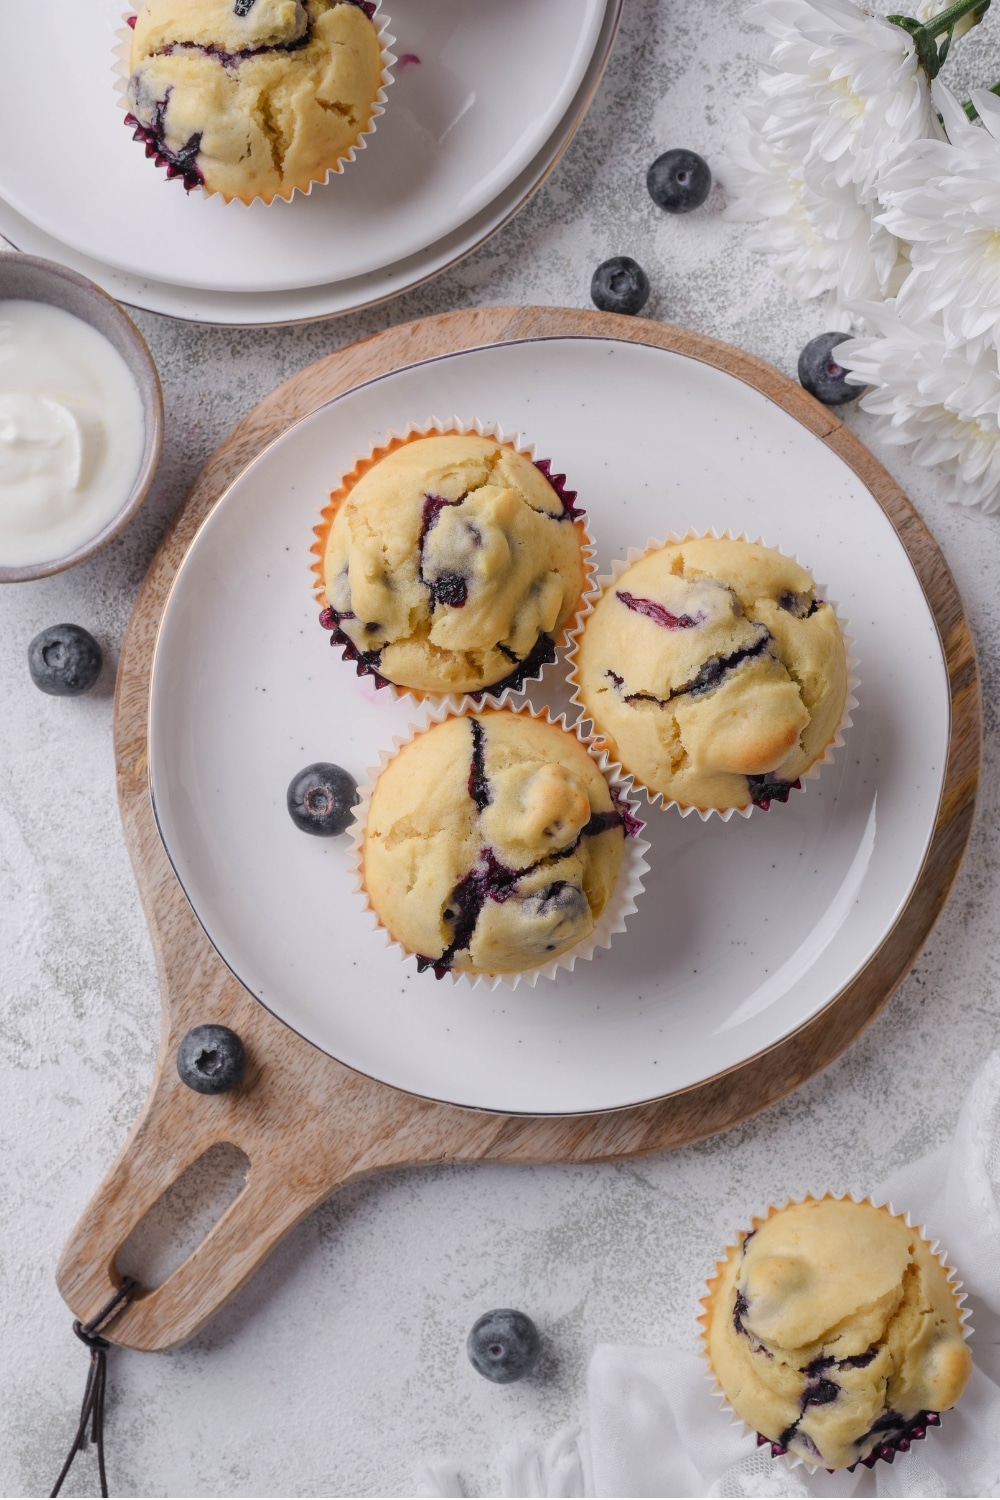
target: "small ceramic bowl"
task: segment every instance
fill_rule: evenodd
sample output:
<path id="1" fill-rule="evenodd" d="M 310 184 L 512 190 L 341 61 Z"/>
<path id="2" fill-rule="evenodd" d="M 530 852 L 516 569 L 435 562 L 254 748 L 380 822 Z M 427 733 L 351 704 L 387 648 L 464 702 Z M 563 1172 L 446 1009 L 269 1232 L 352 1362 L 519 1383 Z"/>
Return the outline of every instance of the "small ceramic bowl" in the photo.
<path id="1" fill-rule="evenodd" d="M 0 252 L 0 300 L 21 299 L 53 305 L 80 318 L 105 336 L 123 358 L 138 388 L 145 418 L 145 438 L 141 461 L 131 491 L 117 513 L 87 542 L 61 558 L 36 564 L 0 567 L 0 583 L 28 581 L 57 573 L 89 558 L 111 541 L 137 513 L 149 490 L 159 462 L 163 435 L 163 404 L 160 384 L 154 361 L 141 334 L 118 303 L 88 279 L 60 264 L 18 252 Z"/>

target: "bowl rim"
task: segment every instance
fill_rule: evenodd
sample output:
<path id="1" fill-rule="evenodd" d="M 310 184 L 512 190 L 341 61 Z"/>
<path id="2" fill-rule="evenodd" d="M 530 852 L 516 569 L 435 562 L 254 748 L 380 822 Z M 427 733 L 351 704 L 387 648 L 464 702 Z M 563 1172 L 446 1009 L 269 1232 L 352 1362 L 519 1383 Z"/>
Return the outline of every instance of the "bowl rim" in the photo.
<path id="1" fill-rule="evenodd" d="M 64 571 L 94 556 L 116 537 L 132 520 L 147 497 L 159 464 L 163 445 L 164 409 L 162 388 L 156 364 L 144 337 L 122 305 L 101 287 L 82 274 L 57 262 L 18 251 L 0 251 L 0 300 L 6 300 L 2 283 L 3 269 L 8 263 L 29 268 L 56 283 L 61 281 L 77 288 L 97 302 L 105 304 L 113 321 L 133 348 L 148 377 L 148 386 L 136 380 L 143 407 L 146 426 L 142 459 L 130 492 L 123 506 L 92 538 L 62 557 L 37 563 L 17 565 L 0 565 L 0 584 L 32 581 Z M 37 297 L 27 296 L 22 300 L 39 301 Z"/>

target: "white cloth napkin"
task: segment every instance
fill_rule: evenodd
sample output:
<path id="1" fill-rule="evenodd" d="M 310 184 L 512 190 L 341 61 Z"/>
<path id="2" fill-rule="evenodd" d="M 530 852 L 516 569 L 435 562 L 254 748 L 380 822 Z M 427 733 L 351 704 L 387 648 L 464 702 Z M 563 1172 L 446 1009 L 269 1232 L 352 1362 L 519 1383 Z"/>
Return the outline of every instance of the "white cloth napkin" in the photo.
<path id="1" fill-rule="evenodd" d="M 938 1238 L 963 1281 L 972 1312 L 974 1372 L 957 1408 L 943 1416 L 941 1427 L 892 1462 L 830 1475 L 776 1459 L 721 1412 L 700 1356 L 679 1348 L 600 1346 L 593 1355 L 588 1376 L 589 1432 L 564 1431 L 546 1445 L 520 1444 L 507 1455 L 502 1468 L 501 1494 L 510 1497 L 864 1496 L 1000 1496 L 1000 1053 L 991 1055 L 965 1099 L 952 1142 L 897 1173 L 872 1194 L 876 1201 L 887 1201 Z M 416 1493 L 425 1496 L 463 1495 L 460 1477 L 449 1465 L 426 1471 Z"/>

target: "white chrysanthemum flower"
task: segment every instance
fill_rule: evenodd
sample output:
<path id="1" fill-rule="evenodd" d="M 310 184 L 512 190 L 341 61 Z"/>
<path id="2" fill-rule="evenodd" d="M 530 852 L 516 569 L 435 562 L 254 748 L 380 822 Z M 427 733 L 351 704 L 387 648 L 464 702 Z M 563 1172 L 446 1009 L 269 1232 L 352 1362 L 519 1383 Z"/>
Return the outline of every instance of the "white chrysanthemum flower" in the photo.
<path id="1" fill-rule="evenodd" d="M 719 176 L 730 198 L 727 218 L 762 221 L 748 242 L 753 249 L 770 254 L 791 295 L 802 300 L 828 294 L 835 309 L 857 301 L 877 300 L 896 291 L 896 281 L 907 264 L 896 238 L 873 218 L 872 206 L 860 204 L 852 186 L 839 186 L 830 175 L 818 183 L 807 179 L 803 163 L 787 150 L 770 144 L 748 118 L 750 132 L 735 144 Z"/>
<path id="2" fill-rule="evenodd" d="M 980 505 L 985 512 L 1000 510 L 1000 377 L 996 350 L 975 342 L 949 340 L 939 319 L 900 320 L 897 301 L 858 308 L 872 337 L 854 338 L 837 345 L 837 360 L 861 382 L 873 387 L 862 396 L 860 406 L 879 417 L 880 437 L 889 444 L 913 445 L 913 457 L 922 465 L 940 469 L 948 485 L 947 499 L 966 505 Z"/>
<path id="3" fill-rule="evenodd" d="M 747 11 L 747 19 L 763 27 L 774 40 L 769 66 L 759 81 L 768 108 L 763 133 L 770 144 L 786 149 L 803 164 L 807 177 L 826 166 L 840 186 L 853 185 L 862 203 L 875 200 L 879 175 L 914 141 L 939 133 L 926 74 L 919 64 L 913 39 L 903 28 L 863 12 L 852 0 L 762 0 Z"/>
<path id="4" fill-rule="evenodd" d="M 879 191 L 886 209 L 878 218 L 884 226 L 911 243 L 912 270 L 901 290 L 897 307 L 901 317 L 919 319 L 941 314 L 944 329 L 952 340 L 986 338 L 1000 342 L 1000 98 L 986 91 L 974 91 L 973 102 L 983 123 L 973 124 L 952 94 L 938 82 L 934 84 L 934 97 L 942 113 L 949 140 L 920 142 L 886 174 Z"/>

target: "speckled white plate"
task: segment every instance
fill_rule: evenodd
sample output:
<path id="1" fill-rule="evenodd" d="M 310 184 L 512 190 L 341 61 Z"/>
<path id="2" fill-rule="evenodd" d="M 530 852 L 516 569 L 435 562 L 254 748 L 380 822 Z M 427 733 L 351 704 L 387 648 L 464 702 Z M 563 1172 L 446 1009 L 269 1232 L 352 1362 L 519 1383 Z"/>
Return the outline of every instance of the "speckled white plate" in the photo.
<path id="1" fill-rule="evenodd" d="M 205 520 L 175 580 L 160 631 L 151 683 L 150 772 L 155 810 L 168 855 L 206 931 L 232 970 L 275 1014 L 332 1056 L 389 1084 L 455 1104 L 533 1113 L 609 1110 L 684 1089 L 753 1057 L 803 1024 L 857 975 L 877 949 L 915 886 L 937 813 L 950 728 L 948 685 L 936 626 L 902 544 L 867 488 L 837 455 L 769 399 L 714 367 L 656 348 L 602 339 L 559 339 L 495 345 L 400 370 L 346 393 L 288 431 L 248 467 Z M 297 832 L 284 809 L 285 786 L 311 760 L 331 758 L 361 775 L 406 727 L 414 710 L 377 692 L 335 656 L 316 620 L 308 566 L 312 527 L 330 488 L 361 448 L 436 411 L 500 421 L 565 468 L 587 507 L 601 567 L 650 535 L 714 526 L 761 536 L 799 556 L 830 589 L 857 644 L 861 700 L 845 745 L 809 790 L 751 819 L 704 822 L 650 809 L 647 888 L 625 934 L 570 976 L 493 994 L 420 975 L 385 946 L 351 889 L 347 841 L 312 839 Z M 564 706 L 561 672 L 555 663 L 532 700 Z"/>
<path id="2" fill-rule="evenodd" d="M 32 5 L 7 7 L 0 61 L 0 139 L 27 144 L 0 152 L 0 196 L 20 215 L 82 254 L 137 277 L 219 293 L 278 292 L 355 278 L 413 256 L 470 221 L 515 181 L 559 126 L 594 56 L 611 0 L 506 0 L 500 5 L 474 0 L 401 0 L 388 11 L 398 60 L 386 110 L 361 157 L 327 185 L 287 203 L 245 206 L 186 192 L 152 165 L 124 125 L 112 71 L 116 29 L 122 27 L 123 0 L 47 0 L 44 24 L 58 42 L 46 53 L 45 108 L 40 104 L 37 75 L 21 62 L 37 50 L 37 11 Z"/>

